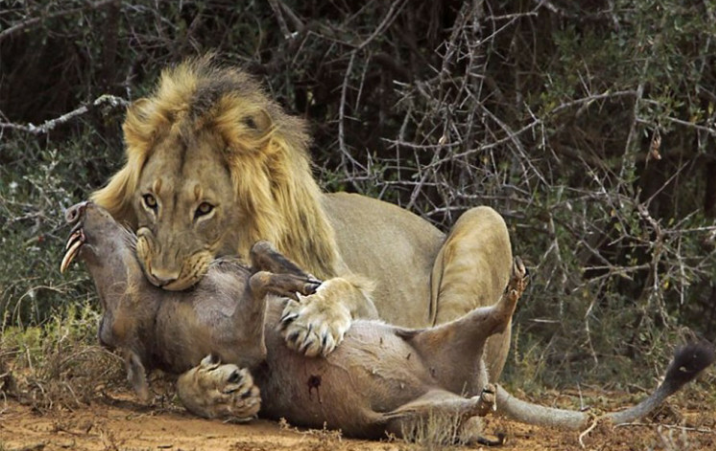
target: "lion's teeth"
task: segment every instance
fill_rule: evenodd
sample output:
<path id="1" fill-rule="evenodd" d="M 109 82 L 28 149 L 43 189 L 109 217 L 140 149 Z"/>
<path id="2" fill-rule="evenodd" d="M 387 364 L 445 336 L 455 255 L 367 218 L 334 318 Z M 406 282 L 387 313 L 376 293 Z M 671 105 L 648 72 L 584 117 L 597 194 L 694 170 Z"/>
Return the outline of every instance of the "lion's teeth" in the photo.
<path id="1" fill-rule="evenodd" d="M 64 273 L 71 263 L 78 252 L 83 243 L 81 239 L 77 239 L 73 236 L 68 242 L 68 249 L 64 255 L 61 264 L 60 269 L 61 273 Z"/>

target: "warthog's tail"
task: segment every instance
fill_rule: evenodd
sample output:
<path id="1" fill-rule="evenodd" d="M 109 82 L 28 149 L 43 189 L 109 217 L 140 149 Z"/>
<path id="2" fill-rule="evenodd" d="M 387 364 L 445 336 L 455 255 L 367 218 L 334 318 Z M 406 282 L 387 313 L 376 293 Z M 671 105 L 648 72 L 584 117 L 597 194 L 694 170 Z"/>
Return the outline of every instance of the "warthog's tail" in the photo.
<path id="1" fill-rule="evenodd" d="M 692 343 L 679 348 L 667 370 L 664 380 L 651 395 L 638 404 L 623 411 L 609 413 L 603 416 L 615 424 L 629 423 L 642 418 L 658 406 L 669 396 L 676 392 L 684 385 L 692 380 L 704 369 L 713 363 L 716 358 L 713 346 L 708 343 Z M 520 400 L 514 397 L 498 385 L 497 390 L 497 412 L 520 422 L 529 424 L 575 430 L 585 429 L 594 418 L 590 413 L 541 406 Z"/>

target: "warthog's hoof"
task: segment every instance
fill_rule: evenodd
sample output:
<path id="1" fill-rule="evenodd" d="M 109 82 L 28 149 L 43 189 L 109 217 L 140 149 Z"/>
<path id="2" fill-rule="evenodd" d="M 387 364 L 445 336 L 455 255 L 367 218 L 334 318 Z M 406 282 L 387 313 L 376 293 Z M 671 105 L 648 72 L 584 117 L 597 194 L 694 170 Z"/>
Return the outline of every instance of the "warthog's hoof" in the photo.
<path id="1" fill-rule="evenodd" d="M 485 416 L 489 413 L 496 410 L 496 388 L 494 384 L 488 382 L 483 389 L 479 397 L 476 408 L 476 416 Z"/>

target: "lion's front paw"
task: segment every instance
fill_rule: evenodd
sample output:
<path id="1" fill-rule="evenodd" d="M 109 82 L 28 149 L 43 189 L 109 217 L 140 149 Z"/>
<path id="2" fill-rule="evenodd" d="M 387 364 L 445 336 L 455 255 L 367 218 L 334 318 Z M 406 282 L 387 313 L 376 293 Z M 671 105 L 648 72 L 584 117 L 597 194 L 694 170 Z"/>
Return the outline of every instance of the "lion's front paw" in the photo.
<path id="1" fill-rule="evenodd" d="M 198 366 L 181 375 L 176 383 L 179 397 L 187 409 L 196 415 L 207 418 L 216 418 L 234 422 L 246 422 L 256 417 L 261 407 L 260 389 L 254 384 L 252 376 L 247 369 L 241 369 L 232 364 L 222 364 L 216 359 L 209 355 Z"/>
<path id="2" fill-rule="evenodd" d="M 238 422 L 249 421 L 257 416 L 261 406 L 260 390 L 253 380 L 247 369 L 240 369 L 232 374 L 228 382 L 223 388 L 219 398 L 221 403 L 225 404 L 224 415 L 219 416 L 229 421 Z"/>
<path id="3" fill-rule="evenodd" d="M 288 347 L 310 357 L 314 357 L 319 355 L 326 356 L 338 346 L 351 325 L 352 317 L 348 308 L 337 299 L 322 296 L 320 290 L 316 294 L 304 297 L 300 295 L 299 302 L 290 300 L 284 309 L 281 319 L 281 328 Z"/>

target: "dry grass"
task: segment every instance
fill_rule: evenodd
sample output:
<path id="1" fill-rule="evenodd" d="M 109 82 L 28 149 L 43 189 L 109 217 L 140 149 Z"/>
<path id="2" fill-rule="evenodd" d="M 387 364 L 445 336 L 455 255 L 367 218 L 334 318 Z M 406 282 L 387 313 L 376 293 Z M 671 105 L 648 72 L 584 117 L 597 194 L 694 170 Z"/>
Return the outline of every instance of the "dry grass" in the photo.
<path id="1" fill-rule="evenodd" d="M 42 326 L 3 326 L 0 342 L 0 386 L 5 394 L 40 411 L 62 408 L 71 410 L 88 404 L 106 389 L 123 383 L 123 366 L 120 358 L 97 344 L 96 331 L 100 315 L 87 304 L 78 308 L 70 307 L 67 311 L 58 313 Z"/>
<path id="2" fill-rule="evenodd" d="M 431 411 L 426 420 L 421 418 L 404 425 L 401 432 L 406 441 L 415 444 L 417 448 L 428 451 L 436 451 L 450 449 L 458 445 L 464 445 L 465 441 L 460 432 L 460 427 L 461 420 L 458 415 L 451 415 L 439 412 Z"/>

